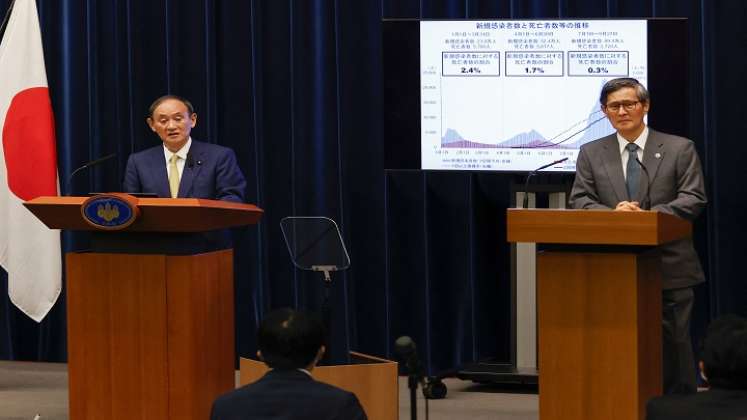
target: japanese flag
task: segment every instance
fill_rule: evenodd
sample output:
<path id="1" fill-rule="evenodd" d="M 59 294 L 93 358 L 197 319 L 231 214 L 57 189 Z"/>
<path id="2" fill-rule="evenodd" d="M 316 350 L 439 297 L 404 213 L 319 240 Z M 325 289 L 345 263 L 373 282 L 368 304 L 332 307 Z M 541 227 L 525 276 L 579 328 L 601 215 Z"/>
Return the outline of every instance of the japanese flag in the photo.
<path id="1" fill-rule="evenodd" d="M 0 148 L 0 264 L 8 273 L 8 287 L 11 301 L 27 315 L 38 322 L 44 318 L 56 301 L 61 290 L 61 256 L 59 231 L 49 229 L 26 209 L 21 203 L 39 196 L 58 195 L 58 188 L 54 120 L 47 84 L 40 29 L 35 0 L 16 0 L 0 45 L 0 137 L 2 144 Z"/>

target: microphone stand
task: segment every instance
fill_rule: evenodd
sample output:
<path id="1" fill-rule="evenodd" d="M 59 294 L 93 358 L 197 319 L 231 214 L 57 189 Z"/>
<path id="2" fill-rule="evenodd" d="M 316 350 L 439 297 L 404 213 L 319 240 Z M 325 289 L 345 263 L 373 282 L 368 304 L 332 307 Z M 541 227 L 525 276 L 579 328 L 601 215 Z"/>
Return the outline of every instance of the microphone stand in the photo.
<path id="1" fill-rule="evenodd" d="M 417 420 L 417 400 L 416 395 L 417 391 L 418 383 L 419 382 L 417 373 L 410 372 L 408 376 L 408 386 L 410 395 L 411 415 L 411 420 Z"/>
<path id="2" fill-rule="evenodd" d="M 537 172 L 541 170 L 565 161 L 568 160 L 568 156 L 564 158 L 560 159 L 550 163 L 542 166 L 530 172 L 527 176 L 524 187 L 524 195 L 522 208 L 528 208 L 528 190 L 529 182 L 532 176 L 534 176 Z"/>
<path id="3" fill-rule="evenodd" d="M 404 363 L 408 373 L 408 385 L 410 397 L 410 414 L 411 420 L 417 420 L 417 397 L 416 397 L 418 385 L 423 378 L 422 368 L 418 359 L 415 344 L 409 336 L 402 336 L 397 339 L 395 343 L 395 351 Z M 429 416 L 428 398 L 426 396 L 425 401 L 425 418 L 428 420 Z"/>
<path id="4" fill-rule="evenodd" d="M 103 157 L 90 161 L 78 168 L 73 171 L 67 178 L 63 186 L 66 191 L 70 189 L 72 179 L 82 170 L 90 168 L 106 161 L 116 156 L 116 152 Z"/>
<path id="5" fill-rule="evenodd" d="M 528 190 L 529 184 L 531 177 L 535 175 L 537 171 L 535 170 L 531 172 L 530 172 L 527 176 L 523 190 L 524 191 L 522 207 L 523 209 L 527 209 L 529 200 L 528 197 Z"/>
<path id="6" fill-rule="evenodd" d="M 330 300 L 332 281 L 330 274 L 331 271 L 336 271 L 338 267 L 330 265 L 315 265 L 311 267 L 312 271 L 323 272 L 324 276 L 324 287 L 323 300 L 321 309 L 322 315 L 322 321 L 326 331 L 325 343 L 330 343 L 331 333 L 332 329 L 331 314 Z M 330 352 L 326 352 L 323 356 L 322 361 L 325 365 L 329 365 L 331 360 Z"/>
<path id="7" fill-rule="evenodd" d="M 645 165 L 636 157 L 636 161 L 643 170 L 646 176 L 646 194 L 645 199 L 647 200 L 648 210 L 652 209 L 651 208 L 651 199 L 650 195 L 651 179 L 648 171 Z M 640 206 L 645 210 L 644 206 Z"/>

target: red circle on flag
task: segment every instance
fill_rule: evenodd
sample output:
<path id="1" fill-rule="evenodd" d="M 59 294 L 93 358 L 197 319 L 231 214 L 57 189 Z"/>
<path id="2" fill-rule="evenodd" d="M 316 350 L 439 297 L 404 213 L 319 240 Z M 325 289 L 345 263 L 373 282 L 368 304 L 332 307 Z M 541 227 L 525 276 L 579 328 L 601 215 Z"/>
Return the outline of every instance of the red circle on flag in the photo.
<path id="1" fill-rule="evenodd" d="M 54 119 L 47 87 L 36 87 L 21 91 L 13 97 L 5 117 L 2 134 L 2 141 L 9 188 L 16 196 L 25 201 L 41 196 L 57 196 L 57 164 Z"/>

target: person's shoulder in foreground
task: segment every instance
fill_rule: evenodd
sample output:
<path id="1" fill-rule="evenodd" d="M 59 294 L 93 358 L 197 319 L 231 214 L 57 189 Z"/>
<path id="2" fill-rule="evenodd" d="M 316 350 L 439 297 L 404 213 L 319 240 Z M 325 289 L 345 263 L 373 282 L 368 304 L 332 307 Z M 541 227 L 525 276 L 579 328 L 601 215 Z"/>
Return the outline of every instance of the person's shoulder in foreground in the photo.
<path id="1" fill-rule="evenodd" d="M 703 376 L 709 381 L 710 389 L 693 395 L 670 395 L 654 398 L 647 403 L 647 420 L 675 420 L 679 419 L 696 420 L 747 420 L 747 320 L 730 314 L 716 320 L 709 325 L 704 342 L 700 366 Z"/>
<path id="2" fill-rule="evenodd" d="M 260 324 L 257 335 L 258 349 L 257 355 L 271 370 L 258 380 L 219 397 L 213 404 L 210 420 L 245 420 L 249 419 L 266 420 L 276 419 L 291 420 L 348 420 L 365 420 L 367 417 L 358 399 L 354 394 L 331 385 L 313 380 L 311 373 L 325 351 L 324 341 L 324 328 L 319 320 L 307 314 L 289 309 L 279 309 L 266 315 Z"/>
<path id="3" fill-rule="evenodd" d="M 698 392 L 697 394 L 681 395 L 676 394 L 659 397 L 650 401 L 647 405 L 646 420 L 747 420 L 747 390 L 712 389 L 707 391 Z"/>
<path id="4" fill-rule="evenodd" d="M 357 398 L 354 394 L 331 385 L 313 380 L 307 373 L 297 370 L 272 370 L 256 382 L 244 386 L 220 397 L 214 403 L 211 416 L 211 420 L 276 419 L 316 419 L 323 420 L 342 419 L 361 420 L 367 418 Z"/>

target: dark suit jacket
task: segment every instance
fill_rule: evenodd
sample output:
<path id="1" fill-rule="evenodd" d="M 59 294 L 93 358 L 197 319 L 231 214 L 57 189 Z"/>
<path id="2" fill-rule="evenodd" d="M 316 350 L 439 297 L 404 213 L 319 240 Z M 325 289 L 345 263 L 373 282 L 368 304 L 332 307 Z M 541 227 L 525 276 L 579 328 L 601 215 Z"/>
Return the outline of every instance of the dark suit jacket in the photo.
<path id="1" fill-rule="evenodd" d="M 334 419 L 345 420 L 363 420 L 367 418 L 356 396 L 351 393 L 322 382 L 315 381 L 305 373 L 297 370 L 272 370 L 257 381 L 219 397 L 213 404 L 210 420 L 330 420 Z"/>
<path id="2" fill-rule="evenodd" d="M 747 390 L 712 389 L 707 391 L 689 395 L 669 395 L 652 399 L 647 403 L 646 420 L 747 420 Z"/>
<path id="3" fill-rule="evenodd" d="M 237 163 L 235 155 L 231 149 L 217 145 L 192 140 L 189 153 L 189 158 L 185 164 L 180 183 L 178 198 L 200 198 L 244 202 L 246 183 L 245 179 Z M 159 145 L 131 155 L 128 160 L 123 185 L 124 192 L 133 193 L 154 193 L 161 197 L 171 197 L 165 160 L 163 146 Z"/>
<path id="4" fill-rule="evenodd" d="M 582 209 L 613 209 L 621 201 L 639 201 L 642 208 L 668 213 L 692 221 L 701 213 L 706 204 L 703 172 L 693 142 L 685 138 L 658 132 L 649 128 L 649 136 L 644 150 L 643 163 L 647 170 L 642 173 L 638 197 L 628 197 L 622 166 L 619 145 L 615 133 L 582 146 L 577 160 L 575 181 L 569 199 L 571 207 Z M 663 289 L 671 289 L 691 286 L 704 281 L 704 274 L 690 238 L 660 246 Z"/>

